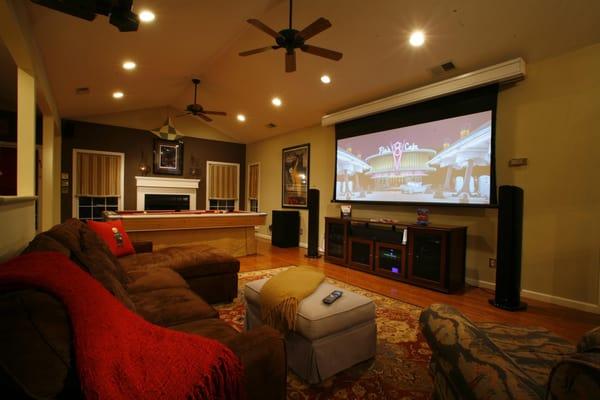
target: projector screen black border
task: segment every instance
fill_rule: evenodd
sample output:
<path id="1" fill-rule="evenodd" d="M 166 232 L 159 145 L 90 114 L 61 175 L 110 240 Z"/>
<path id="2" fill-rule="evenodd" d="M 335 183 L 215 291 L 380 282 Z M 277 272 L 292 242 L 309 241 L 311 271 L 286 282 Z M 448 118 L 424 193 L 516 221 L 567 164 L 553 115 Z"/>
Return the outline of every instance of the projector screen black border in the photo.
<path id="1" fill-rule="evenodd" d="M 335 169 L 333 177 L 333 196 L 332 203 L 345 203 L 371 205 L 402 206 L 454 207 L 469 208 L 497 208 L 496 165 L 495 149 L 496 135 L 496 123 L 498 84 L 494 84 L 449 95 L 395 109 L 340 123 L 335 125 L 335 145 L 334 149 Z M 384 201 L 356 200 L 337 200 L 337 144 L 338 140 L 363 135 L 393 129 L 481 112 L 491 110 L 492 114 L 491 126 L 492 130 L 491 147 L 491 177 L 490 204 L 429 202 Z"/>

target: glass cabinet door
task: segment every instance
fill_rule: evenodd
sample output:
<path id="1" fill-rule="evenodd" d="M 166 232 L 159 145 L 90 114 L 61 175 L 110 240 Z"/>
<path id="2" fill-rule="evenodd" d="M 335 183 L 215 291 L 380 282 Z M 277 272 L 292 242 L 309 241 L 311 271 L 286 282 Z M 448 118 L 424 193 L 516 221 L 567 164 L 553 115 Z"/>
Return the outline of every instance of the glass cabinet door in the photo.
<path id="1" fill-rule="evenodd" d="M 375 267 L 376 271 L 382 274 L 395 279 L 404 278 L 405 276 L 405 246 L 397 244 L 377 243 L 375 253 Z"/>
<path id="2" fill-rule="evenodd" d="M 436 286 L 444 286 L 446 258 L 446 244 L 447 238 L 445 232 L 440 232 L 433 230 L 420 229 L 418 230 L 410 230 L 409 235 L 410 250 L 409 259 L 409 269 L 408 274 L 410 279 L 418 280 Z"/>
<path id="3" fill-rule="evenodd" d="M 372 264 L 373 256 L 373 241 L 368 239 L 354 238 L 351 237 L 349 240 L 349 262 L 351 267 L 355 267 L 359 269 L 366 270 L 372 270 L 373 262 Z"/>
<path id="4" fill-rule="evenodd" d="M 346 248 L 347 224 L 343 222 L 326 221 L 325 244 L 325 257 L 335 262 L 346 264 Z"/>

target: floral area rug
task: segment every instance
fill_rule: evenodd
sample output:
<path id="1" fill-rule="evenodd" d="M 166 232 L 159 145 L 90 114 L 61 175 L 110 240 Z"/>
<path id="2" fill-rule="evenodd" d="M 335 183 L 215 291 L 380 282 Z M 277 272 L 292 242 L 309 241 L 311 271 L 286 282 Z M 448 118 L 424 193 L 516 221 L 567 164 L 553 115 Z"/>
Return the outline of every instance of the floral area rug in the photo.
<path id="1" fill-rule="evenodd" d="M 418 319 L 421 308 L 329 278 L 325 278 L 328 282 L 346 290 L 358 293 L 371 299 L 376 304 L 377 332 L 378 339 L 375 359 L 357 365 L 332 377 L 317 385 L 309 385 L 288 369 L 288 381 L 287 398 L 295 400 L 358 399 L 428 399 L 432 391 L 432 381 L 428 373 L 428 364 L 431 353 L 425 340 L 419 332 Z M 245 307 L 243 289 L 247 282 L 272 276 L 286 268 L 239 273 L 239 295 L 233 303 L 217 306 L 221 318 L 240 331 L 244 330 Z"/>

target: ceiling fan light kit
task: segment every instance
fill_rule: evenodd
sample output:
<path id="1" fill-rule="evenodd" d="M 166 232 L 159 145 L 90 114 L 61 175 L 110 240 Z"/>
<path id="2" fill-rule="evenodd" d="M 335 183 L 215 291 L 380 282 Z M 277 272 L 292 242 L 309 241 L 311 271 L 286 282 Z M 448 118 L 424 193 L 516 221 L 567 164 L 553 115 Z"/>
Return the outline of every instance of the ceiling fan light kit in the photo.
<path id="1" fill-rule="evenodd" d="M 321 32 L 331 27 L 331 22 L 325 18 L 321 17 L 300 31 L 292 28 L 292 17 L 293 5 L 292 0 L 290 0 L 289 15 L 289 27 L 278 32 L 256 19 L 250 19 L 246 21 L 275 39 L 276 44 L 252 50 L 240 52 L 239 56 L 247 56 L 281 48 L 285 49 L 285 72 L 294 72 L 296 69 L 296 55 L 295 50 L 298 49 L 306 53 L 333 60 L 338 61 L 343 57 L 342 53 L 332 50 L 306 44 L 306 41 Z"/>

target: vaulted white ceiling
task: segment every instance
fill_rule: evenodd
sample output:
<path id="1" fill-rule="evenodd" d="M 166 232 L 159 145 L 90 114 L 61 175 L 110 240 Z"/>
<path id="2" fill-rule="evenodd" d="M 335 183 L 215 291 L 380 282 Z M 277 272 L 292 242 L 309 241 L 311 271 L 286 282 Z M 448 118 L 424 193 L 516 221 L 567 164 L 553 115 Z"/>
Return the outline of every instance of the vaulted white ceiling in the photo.
<path id="1" fill-rule="evenodd" d="M 212 127 L 241 142 L 251 142 L 318 123 L 324 114 L 451 76 L 432 73 L 431 69 L 451 59 L 457 66 L 456 75 L 519 56 L 531 62 L 600 41 L 600 0 L 419 0 L 295 0 L 294 5 L 294 27 L 300 29 L 322 16 L 330 20 L 334 26 L 311 39 L 308 43 L 344 52 L 344 58 L 337 62 L 301 53 L 297 54 L 297 72 L 285 74 L 283 49 L 247 57 L 239 57 L 237 52 L 273 44 L 271 38 L 245 22 L 249 18 L 257 18 L 279 31 L 287 25 L 288 2 L 279 0 L 230 0 L 226 1 L 170 0 L 134 0 L 134 9 L 149 8 L 155 12 L 157 20 L 133 33 L 120 33 L 102 16 L 88 22 L 29 3 L 28 7 L 34 31 L 62 117 L 78 119 L 133 110 L 171 107 L 182 110 L 192 99 L 191 77 L 201 78 L 198 101 L 207 109 L 228 111 L 227 117 L 214 116 Z M 422 48 L 411 48 L 407 42 L 408 33 L 417 28 L 425 30 L 428 39 Z M 120 67 L 125 58 L 135 60 L 139 67 L 128 73 Z M 275 94 L 283 99 L 284 105 L 278 110 L 269 101 Z M 318 79 L 324 72 L 331 76 L 333 83 L 325 87 Z M 123 100 L 115 101 L 110 94 L 117 89 L 126 92 Z M 77 87 L 90 87 L 90 95 L 76 95 Z M 241 125 L 235 117 L 238 112 L 247 115 L 247 122 Z M 275 123 L 277 128 L 266 128 L 267 123 Z"/>

